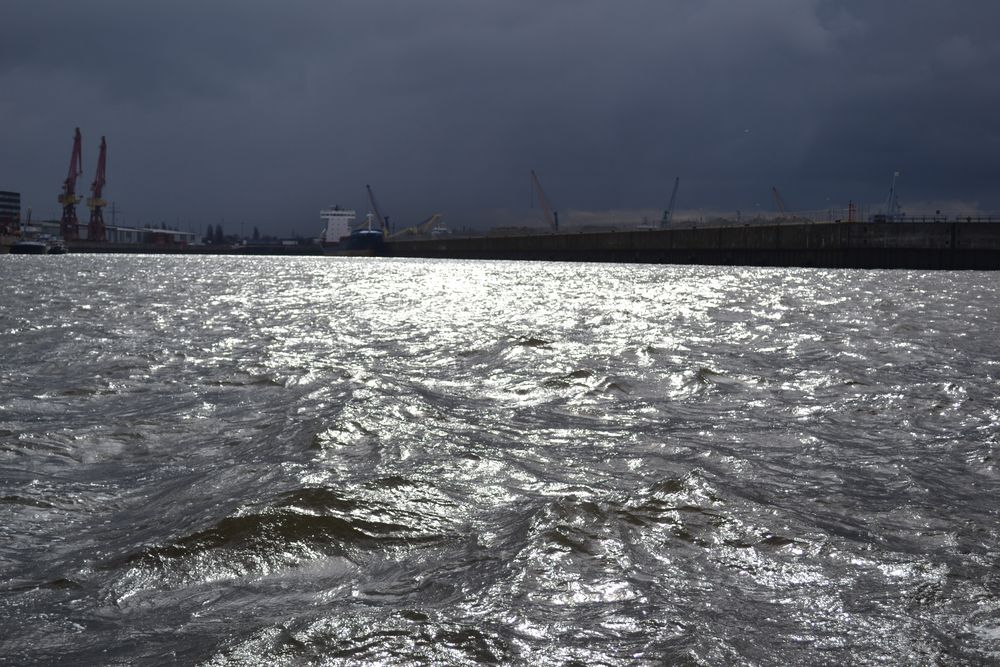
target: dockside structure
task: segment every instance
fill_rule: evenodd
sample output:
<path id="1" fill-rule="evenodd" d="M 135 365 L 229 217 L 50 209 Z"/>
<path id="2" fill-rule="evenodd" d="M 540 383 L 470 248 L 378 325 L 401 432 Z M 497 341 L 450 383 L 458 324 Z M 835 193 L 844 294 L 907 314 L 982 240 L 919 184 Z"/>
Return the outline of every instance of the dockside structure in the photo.
<path id="1" fill-rule="evenodd" d="M 11 191 L 0 191 L 0 234 L 7 234 L 16 232 L 19 228 L 20 224 L 21 206 L 21 200 L 20 193 Z"/>
<path id="2" fill-rule="evenodd" d="M 1000 269 L 1000 222 L 957 221 L 953 222 L 820 223 L 727 225 L 610 232 L 511 235 L 507 236 L 458 236 L 429 239 L 404 239 L 388 241 L 384 252 L 389 256 L 402 257 L 654 263 L 799 267 L 917 269 Z"/>

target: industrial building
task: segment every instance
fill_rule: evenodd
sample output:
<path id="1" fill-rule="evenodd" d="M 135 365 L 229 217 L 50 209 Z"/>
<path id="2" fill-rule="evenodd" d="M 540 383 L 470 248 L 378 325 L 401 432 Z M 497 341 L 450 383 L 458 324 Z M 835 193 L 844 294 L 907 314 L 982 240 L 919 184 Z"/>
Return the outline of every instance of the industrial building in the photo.
<path id="1" fill-rule="evenodd" d="M 21 203 L 20 193 L 8 191 L 0 191 L 0 233 L 11 233 L 18 229 L 20 223 Z"/>
<path id="2" fill-rule="evenodd" d="M 135 228 L 112 225 L 106 225 L 105 230 L 105 238 L 97 243 L 108 244 L 183 246 L 193 245 L 197 239 L 195 233 L 176 230 L 151 227 Z M 36 221 L 24 228 L 24 234 L 31 237 L 50 238 L 60 238 L 60 221 Z M 90 231 L 88 226 L 80 226 L 78 240 L 86 242 Z"/>

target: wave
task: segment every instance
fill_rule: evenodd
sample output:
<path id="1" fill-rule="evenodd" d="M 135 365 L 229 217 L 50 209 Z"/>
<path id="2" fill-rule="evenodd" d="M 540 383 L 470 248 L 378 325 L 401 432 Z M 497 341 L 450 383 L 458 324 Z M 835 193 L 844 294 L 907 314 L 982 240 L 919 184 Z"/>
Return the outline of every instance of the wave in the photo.
<path id="1" fill-rule="evenodd" d="M 511 664 L 517 661 L 517 651 L 508 631 L 491 630 L 476 624 L 440 620 L 423 611 L 405 609 L 397 612 L 381 613 L 372 609 L 356 608 L 349 614 L 299 620 L 286 624 L 266 627 L 244 637 L 230 641 L 207 663 L 213 666 L 284 664 L 290 661 L 296 664 L 317 663 L 336 665 L 372 664 Z"/>
<path id="2" fill-rule="evenodd" d="M 339 557 L 355 563 L 362 562 L 368 557 L 393 551 L 427 547 L 447 538 L 455 532 L 448 515 L 450 503 L 434 489 L 401 477 L 375 479 L 353 493 L 321 487 L 301 488 L 281 494 L 265 507 L 243 511 L 224 518 L 207 528 L 146 547 L 107 562 L 102 569 L 123 571 L 117 590 L 120 597 L 147 588 L 168 588 L 200 582 L 268 574 L 314 560 Z"/>

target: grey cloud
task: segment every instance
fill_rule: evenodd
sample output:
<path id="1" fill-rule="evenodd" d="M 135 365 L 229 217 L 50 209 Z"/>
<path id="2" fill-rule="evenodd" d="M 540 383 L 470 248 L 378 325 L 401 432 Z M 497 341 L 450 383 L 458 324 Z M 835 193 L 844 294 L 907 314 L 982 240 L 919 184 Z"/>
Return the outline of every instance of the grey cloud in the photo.
<path id="1" fill-rule="evenodd" d="M 4 8 L 15 38 L 0 44 L 0 86 L 12 95 L 0 101 L 4 122 L 0 187 L 20 190 L 41 210 L 54 211 L 74 125 L 83 126 L 90 160 L 99 135 L 107 134 L 112 155 L 107 192 L 133 218 L 177 222 L 197 228 L 224 219 L 276 230 L 312 232 L 318 208 L 333 202 L 364 208 L 364 183 L 372 183 L 386 209 L 402 224 L 441 210 L 457 225 L 503 207 L 527 214 L 529 168 L 536 168 L 556 205 L 566 210 L 655 209 L 665 204 L 674 175 L 683 177 L 682 200 L 692 207 L 747 210 L 767 199 L 773 183 L 801 208 L 819 208 L 828 199 L 880 199 L 892 169 L 904 171 L 910 201 L 960 199 L 1000 209 L 996 192 L 998 131 L 989 111 L 998 101 L 992 80 L 1000 55 L 990 32 L 1000 13 L 993 3 L 914 0 L 905 4 L 815 0 L 637 0 L 627 3 L 593 0 L 489 3 L 453 0 L 361 2 L 177 2 L 155 5 L 104 0 L 82 4 L 16 0 Z"/>

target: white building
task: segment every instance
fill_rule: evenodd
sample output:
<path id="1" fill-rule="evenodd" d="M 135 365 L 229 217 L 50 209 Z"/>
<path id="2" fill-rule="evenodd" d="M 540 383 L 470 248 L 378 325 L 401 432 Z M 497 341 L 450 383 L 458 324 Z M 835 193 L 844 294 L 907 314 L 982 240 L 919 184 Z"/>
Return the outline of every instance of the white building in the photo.
<path id="1" fill-rule="evenodd" d="M 344 210 L 335 205 L 328 209 L 320 210 L 320 217 L 325 223 L 325 228 L 322 237 L 323 244 L 334 244 L 338 243 L 340 238 L 346 236 L 350 235 L 352 225 L 356 218 L 356 212 L 353 210 Z"/>
<path id="2" fill-rule="evenodd" d="M 107 225 L 105 229 L 106 235 L 106 243 L 113 244 L 158 245 L 194 245 L 197 241 L 196 234 L 192 232 L 186 232 L 174 229 L 167 229 L 152 227 L 135 228 Z M 24 236 L 31 238 L 61 238 L 61 225 L 59 220 L 39 220 L 23 227 Z M 79 240 L 88 241 L 88 224 L 84 222 L 78 225 Z"/>

